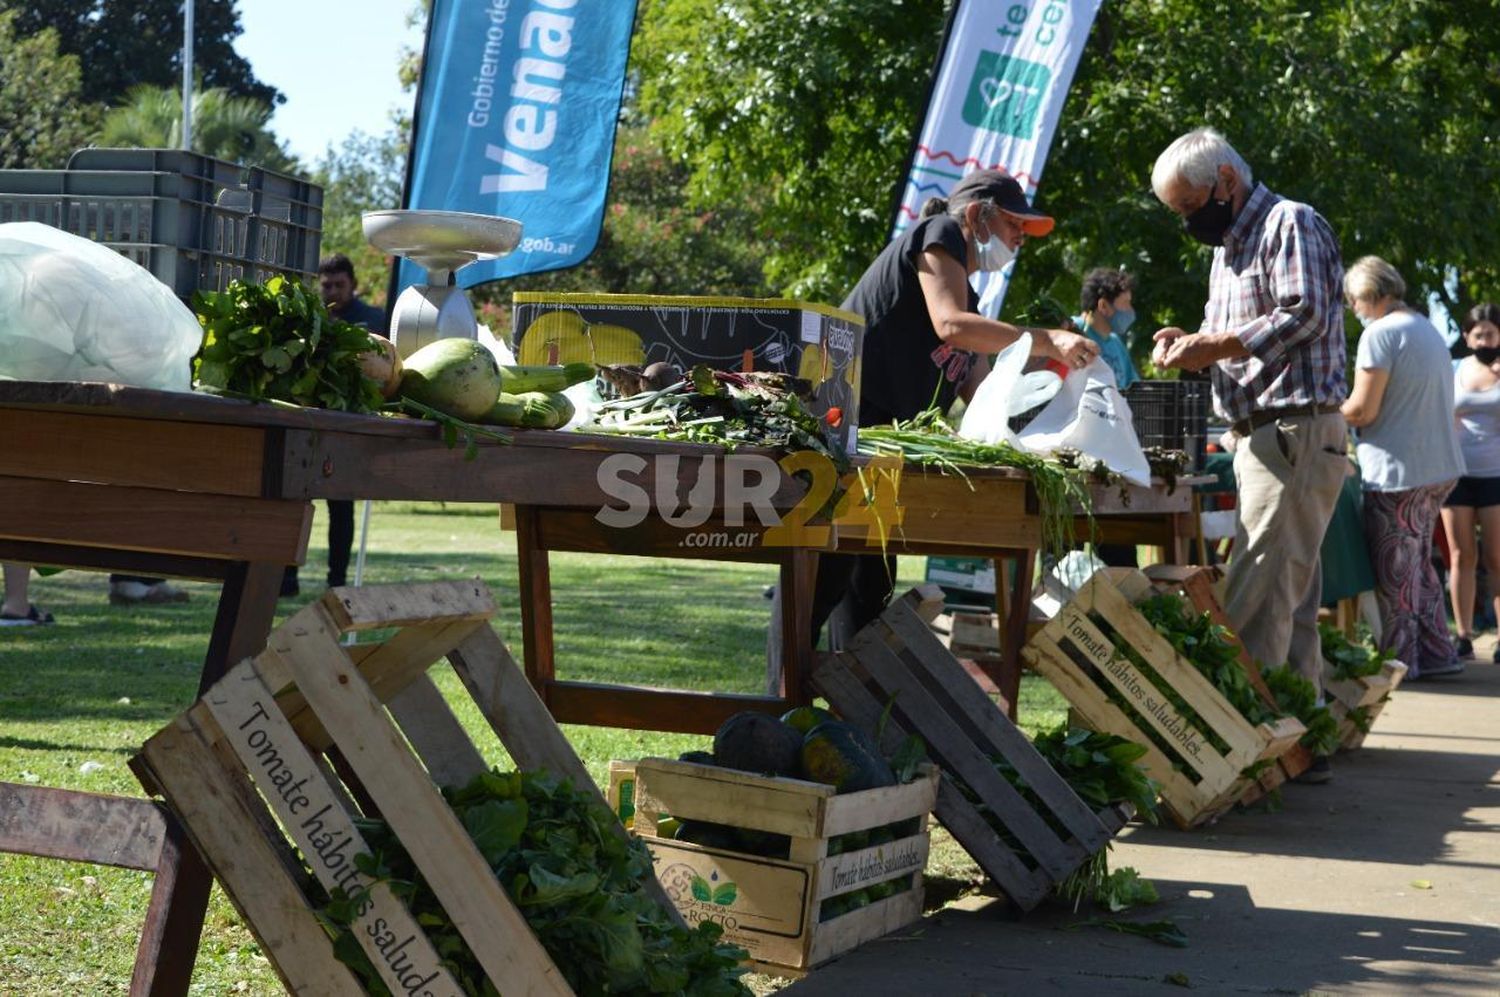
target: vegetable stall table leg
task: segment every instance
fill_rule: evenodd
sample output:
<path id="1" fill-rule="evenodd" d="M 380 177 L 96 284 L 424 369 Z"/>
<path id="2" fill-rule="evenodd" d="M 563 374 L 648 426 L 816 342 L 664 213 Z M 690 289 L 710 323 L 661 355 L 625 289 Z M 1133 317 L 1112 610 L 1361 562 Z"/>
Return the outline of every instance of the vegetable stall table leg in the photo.
<path id="1" fill-rule="evenodd" d="M 11 444 L 0 457 L 0 559 L 90 569 L 223 581 L 218 611 L 200 679 L 200 691 L 217 679 L 234 660 L 259 650 L 271 625 L 283 566 L 303 560 L 312 517 L 309 503 L 261 499 L 263 438 L 258 430 L 154 420 L 96 419 L 74 413 L 0 408 L 0 431 Z M 179 994 L 187 992 L 211 880 L 196 851 L 167 836 L 152 868 L 158 875 L 140 944 L 132 984 L 132 994 Z M 56 824 L 38 824 L 6 835 L 6 850 L 49 856 Z M 147 804 L 71 793 L 72 808 L 92 808 L 130 827 L 129 814 Z M 189 480 L 199 491 L 178 490 Z"/>
<path id="2" fill-rule="evenodd" d="M 811 700 L 807 680 L 811 670 L 812 649 L 808 640 L 816 551 L 755 545 L 707 550 L 682 546 L 683 531 L 654 519 L 626 531 L 600 524 L 591 510 L 519 505 L 514 509 L 525 669 L 529 680 L 557 722 L 711 735 L 727 717 L 749 708 L 777 714 Z M 778 564 L 788 594 L 782 621 L 785 670 L 779 695 L 752 695 L 601 684 L 560 680 L 556 673 L 549 560 L 550 551 L 703 559 Z M 711 521 L 701 529 L 715 530 L 722 526 Z"/>

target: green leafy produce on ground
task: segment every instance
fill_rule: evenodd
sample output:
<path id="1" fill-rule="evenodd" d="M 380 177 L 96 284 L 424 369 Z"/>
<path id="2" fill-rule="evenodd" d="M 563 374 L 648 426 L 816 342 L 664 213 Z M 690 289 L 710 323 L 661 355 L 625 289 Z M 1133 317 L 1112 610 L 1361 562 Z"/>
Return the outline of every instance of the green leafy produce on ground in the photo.
<path id="1" fill-rule="evenodd" d="M 1319 705 L 1317 701 L 1319 692 L 1313 683 L 1286 664 L 1275 669 L 1263 669 L 1263 676 L 1280 709 L 1298 718 L 1307 730 L 1299 741 L 1301 745 L 1316 754 L 1325 755 L 1334 753 L 1339 748 L 1340 738 L 1338 722 L 1326 705 Z"/>
<path id="2" fill-rule="evenodd" d="M 609 994 L 672 994 L 687 997 L 736 997 L 750 993 L 740 981 L 745 951 L 719 941 L 723 929 L 707 920 L 692 929 L 679 927 L 641 885 L 654 875 L 649 853 L 639 840 L 614 833 L 615 817 L 601 802 L 544 772 L 494 772 L 483 773 L 461 789 L 444 788 L 444 796 L 569 985 L 582 997 Z M 409 907 L 469 997 L 499 996 L 395 834 L 383 820 L 360 819 L 357 824 L 374 853 L 356 860 L 363 872 L 386 883 Z M 333 928 L 335 952 L 377 997 L 389 994 L 349 927 L 359 900 L 337 890 L 322 911 Z"/>
<path id="3" fill-rule="evenodd" d="M 194 381 L 199 388 L 260 401 L 281 401 L 303 406 L 363 413 L 376 412 L 383 403 L 380 384 L 362 372 L 360 356 L 378 348 L 377 342 L 365 328 L 333 318 L 317 294 L 298 282 L 276 275 L 262 284 L 234 281 L 222 292 L 198 291 L 192 304 L 205 333 L 202 347 L 194 362 Z"/>
<path id="4" fill-rule="evenodd" d="M 1353 642 L 1338 629 L 1325 623 L 1319 623 L 1319 632 L 1323 657 L 1332 665 L 1335 678 L 1342 680 L 1350 680 L 1379 674 L 1386 663 L 1395 657 L 1392 653 L 1375 649 L 1368 641 Z"/>
<path id="5" fill-rule="evenodd" d="M 1115 735 L 1063 725 L 1036 733 L 1032 742 L 1044 759 L 1093 810 L 1120 803 L 1131 805 L 1139 816 L 1155 824 L 1158 786 L 1138 763 L 1148 748 Z M 1057 894 L 1076 903 L 1086 898 L 1115 910 L 1139 903 L 1154 902 L 1155 892 L 1148 882 L 1141 888 L 1132 870 L 1113 877 L 1109 872 L 1106 846 L 1056 886 Z M 1070 837 L 1066 828 L 1008 760 L 997 756 L 991 760 L 996 771 L 1011 784 L 1060 838 Z M 970 787 L 955 778 L 955 784 L 1002 840 L 1032 869 L 1037 864 L 1016 837 Z"/>

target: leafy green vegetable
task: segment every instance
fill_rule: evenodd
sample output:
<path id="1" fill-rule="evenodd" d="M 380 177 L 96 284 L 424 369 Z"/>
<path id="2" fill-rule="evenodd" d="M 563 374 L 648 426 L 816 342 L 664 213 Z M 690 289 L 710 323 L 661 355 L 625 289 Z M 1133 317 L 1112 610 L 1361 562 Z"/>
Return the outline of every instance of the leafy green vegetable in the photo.
<path id="1" fill-rule="evenodd" d="M 193 306 L 205 333 L 202 347 L 194 362 L 194 378 L 199 386 L 255 400 L 277 400 L 304 406 L 364 413 L 378 411 L 383 401 L 378 383 L 361 372 L 359 356 L 376 348 L 368 330 L 333 318 L 317 294 L 296 281 L 278 275 L 261 284 L 234 281 L 223 292 L 199 291 L 193 296 Z"/>
<path id="2" fill-rule="evenodd" d="M 1086 927 L 1098 927 L 1123 933 L 1141 936 L 1171 947 L 1184 948 L 1188 947 L 1188 939 L 1175 922 L 1167 919 L 1149 922 L 1137 922 L 1114 919 L 1096 918 L 1069 925 L 1070 930 Z"/>
<path id="3" fill-rule="evenodd" d="M 1391 652 L 1377 650 L 1366 641 L 1357 644 L 1349 640 L 1340 630 L 1325 623 L 1319 623 L 1319 632 L 1323 657 L 1332 665 L 1335 678 L 1342 680 L 1350 680 L 1379 674 L 1386 663 L 1395 657 Z"/>
<path id="4" fill-rule="evenodd" d="M 642 842 L 614 834 L 615 815 L 592 797 L 547 774 L 490 771 L 458 789 L 443 789 L 446 799 L 573 990 L 580 995 L 627 994 L 679 994 L 688 997 L 741 997 L 750 993 L 739 980 L 744 950 L 720 943 L 721 927 L 706 921 L 689 930 L 675 925 L 661 906 L 640 888 L 653 875 L 651 858 Z M 384 821 L 361 819 L 358 825 L 373 853 L 355 858 L 359 867 L 405 900 L 457 981 L 470 997 L 492 997 L 495 989 L 395 835 Z M 335 954 L 354 970 L 371 994 L 389 995 L 350 929 L 358 899 L 336 891 L 321 908 L 333 933 Z M 723 886 L 714 891 L 703 883 L 707 899 L 729 904 L 735 897 Z"/>
<path id="5" fill-rule="evenodd" d="M 929 409 L 908 422 L 897 422 L 889 426 L 861 427 L 858 439 L 859 453 L 871 456 L 898 455 L 907 462 L 963 476 L 963 467 L 1013 467 L 1028 471 L 1038 499 L 1045 552 L 1060 557 L 1075 546 L 1074 519 L 1079 512 L 1091 521 L 1092 498 L 1085 471 L 1066 468 L 1056 460 L 1019 450 L 1007 444 L 985 444 L 960 437 L 936 409 Z"/>
<path id="6" fill-rule="evenodd" d="M 1154 884 L 1140 876 L 1137 870 L 1131 867 L 1124 867 L 1113 871 L 1094 893 L 1094 900 L 1112 912 L 1117 912 L 1158 902 L 1160 898 Z"/>
<path id="7" fill-rule="evenodd" d="M 1340 738 L 1338 722 L 1326 705 L 1317 704 L 1318 690 L 1311 682 L 1286 664 L 1276 668 L 1263 670 L 1263 676 L 1280 709 L 1298 718 L 1307 730 L 1299 741 L 1301 745 L 1316 754 L 1326 755 L 1334 753 L 1339 748 Z"/>

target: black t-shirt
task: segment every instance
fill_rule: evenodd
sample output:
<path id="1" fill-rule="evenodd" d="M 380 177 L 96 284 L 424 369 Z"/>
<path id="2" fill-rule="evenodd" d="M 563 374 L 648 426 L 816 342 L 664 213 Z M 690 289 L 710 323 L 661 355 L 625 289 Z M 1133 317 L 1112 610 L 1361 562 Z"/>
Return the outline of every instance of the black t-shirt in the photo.
<path id="1" fill-rule="evenodd" d="M 871 264 L 841 306 L 865 319 L 859 421 L 861 425 L 877 425 L 911 418 L 933 405 L 945 410 L 952 403 L 973 362 L 973 353 L 943 344 L 934 330 L 919 280 L 915 261 L 925 251 L 936 246 L 966 268 L 969 247 L 958 221 L 946 214 L 922 219 L 888 244 Z M 968 288 L 968 309 L 977 311 L 978 295 Z"/>

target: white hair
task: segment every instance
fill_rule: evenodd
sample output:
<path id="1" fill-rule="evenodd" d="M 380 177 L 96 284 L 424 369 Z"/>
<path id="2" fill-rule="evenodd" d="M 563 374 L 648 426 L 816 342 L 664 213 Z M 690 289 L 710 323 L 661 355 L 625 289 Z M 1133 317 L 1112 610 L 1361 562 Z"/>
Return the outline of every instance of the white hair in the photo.
<path id="1" fill-rule="evenodd" d="M 1206 187 L 1215 184 L 1219 178 L 1219 166 L 1230 165 L 1246 188 L 1254 186 L 1253 175 L 1248 165 L 1221 133 L 1212 128 L 1204 127 L 1181 136 L 1165 149 L 1156 160 L 1152 172 L 1152 187 L 1157 197 L 1164 200 L 1164 192 L 1179 178 L 1196 187 Z"/>
<path id="2" fill-rule="evenodd" d="M 1398 270 L 1388 262 L 1376 256 L 1365 256 L 1351 265 L 1344 275 L 1344 291 L 1349 300 L 1378 301 L 1389 296 L 1401 301 L 1406 291 L 1406 285 Z"/>

